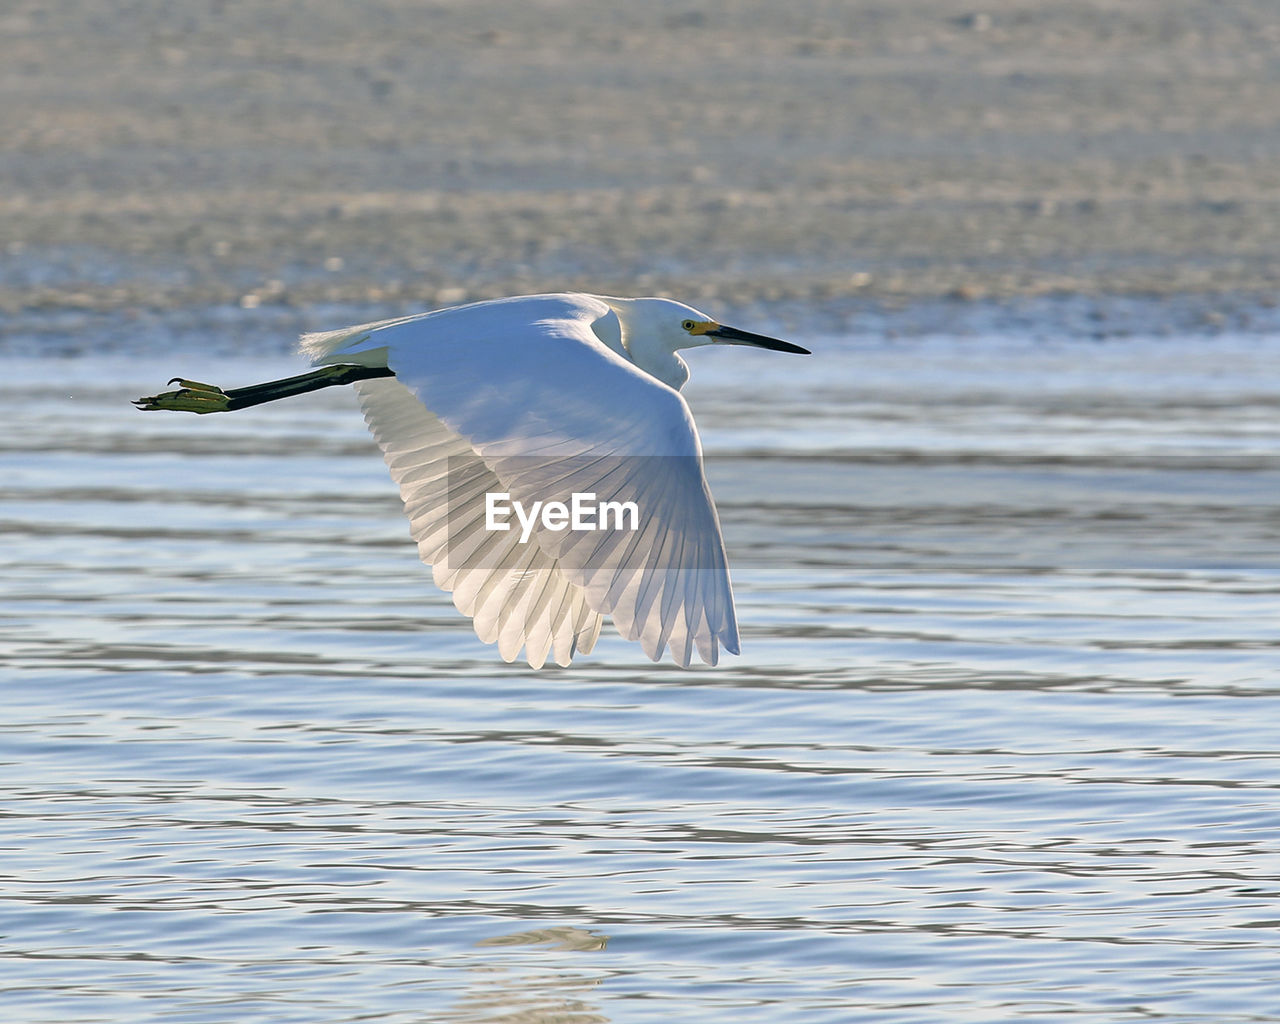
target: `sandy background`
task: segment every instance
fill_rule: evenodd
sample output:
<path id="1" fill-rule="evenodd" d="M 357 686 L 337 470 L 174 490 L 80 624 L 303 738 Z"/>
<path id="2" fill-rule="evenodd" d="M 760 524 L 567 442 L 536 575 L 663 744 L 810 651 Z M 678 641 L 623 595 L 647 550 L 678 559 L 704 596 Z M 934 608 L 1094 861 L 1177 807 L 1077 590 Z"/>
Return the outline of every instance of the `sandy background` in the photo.
<path id="1" fill-rule="evenodd" d="M 333 303 L 424 306 L 505 293 L 564 288 L 674 295 L 715 309 L 771 301 L 839 310 L 945 300 L 1041 296 L 1190 296 L 1207 311 L 1269 304 L 1280 270 L 1280 7 L 1263 1 L 855 2 L 747 0 L 367 2 L 102 0 L 81 3 L 15 0 L 0 15 L 0 311 L 169 309 L 206 304 L 265 309 Z"/>

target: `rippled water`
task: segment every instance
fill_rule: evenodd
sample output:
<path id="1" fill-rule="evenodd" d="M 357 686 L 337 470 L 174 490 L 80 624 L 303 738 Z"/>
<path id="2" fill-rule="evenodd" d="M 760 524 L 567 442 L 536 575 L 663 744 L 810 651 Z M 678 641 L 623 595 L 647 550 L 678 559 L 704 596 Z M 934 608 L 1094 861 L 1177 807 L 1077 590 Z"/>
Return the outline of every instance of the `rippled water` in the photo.
<path id="1" fill-rule="evenodd" d="M 4 707 L 0 740 L 0 993 L 7 1019 L 26 1021 L 783 1021 L 1280 1021 L 1280 340 L 1270 336 L 1059 340 L 1043 337 L 799 338 L 817 353 L 807 360 L 737 350 L 693 353 L 689 398 L 701 425 L 735 576 L 745 654 L 711 671 L 654 666 L 616 638 L 568 671 L 506 666 L 476 639 L 416 560 L 392 487 L 349 394 L 330 392 L 228 416 L 140 415 L 127 404 L 177 373 L 234 386 L 298 370 L 292 358 L 205 351 L 198 336 L 171 352 L 4 358 L 0 614 Z"/>

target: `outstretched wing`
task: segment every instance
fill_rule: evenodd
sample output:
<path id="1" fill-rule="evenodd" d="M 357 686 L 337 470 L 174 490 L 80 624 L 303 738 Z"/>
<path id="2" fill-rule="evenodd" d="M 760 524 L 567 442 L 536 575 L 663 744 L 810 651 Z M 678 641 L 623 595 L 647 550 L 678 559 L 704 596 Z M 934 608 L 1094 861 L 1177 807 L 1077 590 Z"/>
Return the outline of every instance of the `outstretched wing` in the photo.
<path id="1" fill-rule="evenodd" d="M 303 340 L 316 362 L 385 360 L 397 378 L 357 384 L 365 414 L 401 492 L 421 556 L 463 613 L 473 617 L 477 633 L 511 661 L 523 645 L 530 664 L 540 664 L 550 651 L 564 665 L 576 650 L 590 650 L 603 614 L 611 615 L 620 633 L 657 661 L 667 649 L 681 666 L 690 664 L 695 647 L 704 661 L 715 665 L 720 646 L 735 654 L 740 648 L 720 527 L 702 468 L 701 449 L 689 409 L 680 394 L 643 372 L 598 339 L 590 324 L 611 314 L 607 304 L 588 296 L 549 296 L 485 303 Z M 540 518 L 523 544 L 518 521 L 505 531 L 488 529 L 486 494 L 505 493 L 528 510 L 537 502 L 573 503 L 573 495 L 594 495 L 597 526 L 601 508 L 636 509 L 634 517 L 618 511 L 609 529 L 559 529 Z"/>

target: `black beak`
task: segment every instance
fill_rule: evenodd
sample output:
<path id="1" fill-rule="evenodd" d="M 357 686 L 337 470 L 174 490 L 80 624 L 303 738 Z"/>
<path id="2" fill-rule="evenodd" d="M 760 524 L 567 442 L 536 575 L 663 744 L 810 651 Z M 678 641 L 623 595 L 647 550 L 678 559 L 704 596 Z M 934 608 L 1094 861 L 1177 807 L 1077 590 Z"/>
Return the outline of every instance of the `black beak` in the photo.
<path id="1" fill-rule="evenodd" d="M 707 336 L 713 338 L 722 343 L 757 347 L 774 351 L 802 354 L 811 354 L 809 350 L 792 343 L 722 325 L 719 325 L 705 332 Z"/>

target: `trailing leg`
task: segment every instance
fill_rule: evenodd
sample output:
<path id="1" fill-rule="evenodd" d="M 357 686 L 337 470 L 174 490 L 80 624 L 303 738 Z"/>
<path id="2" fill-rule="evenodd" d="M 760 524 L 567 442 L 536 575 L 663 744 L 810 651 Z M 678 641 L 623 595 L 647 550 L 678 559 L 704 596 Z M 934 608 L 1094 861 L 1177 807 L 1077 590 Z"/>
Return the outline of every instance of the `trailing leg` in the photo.
<path id="1" fill-rule="evenodd" d="M 135 400 L 133 404 L 143 411 L 165 410 L 194 412 L 199 414 L 237 410 L 333 386 L 349 384 L 361 380 L 394 375 L 393 371 L 385 367 L 340 364 L 321 367 L 305 374 L 237 389 L 224 390 L 216 386 L 175 377 L 168 383 L 180 385 L 181 389 Z"/>

